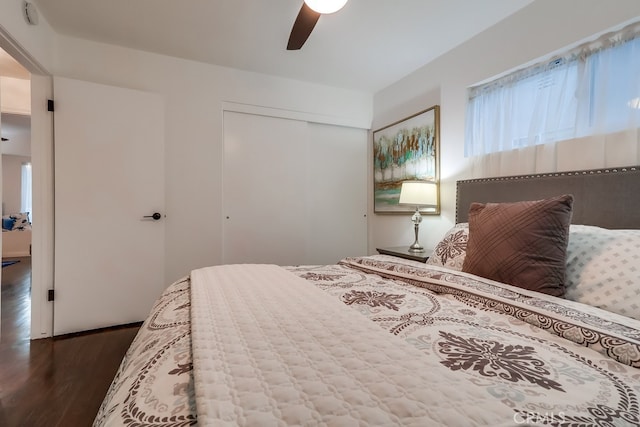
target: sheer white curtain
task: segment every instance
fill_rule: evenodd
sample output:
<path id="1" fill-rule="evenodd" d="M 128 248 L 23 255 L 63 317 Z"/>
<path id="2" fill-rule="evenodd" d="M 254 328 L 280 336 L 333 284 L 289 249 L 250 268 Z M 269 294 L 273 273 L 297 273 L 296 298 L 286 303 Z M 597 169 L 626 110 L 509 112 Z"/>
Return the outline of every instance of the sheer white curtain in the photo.
<path id="1" fill-rule="evenodd" d="M 21 167 L 21 212 L 27 212 L 30 223 L 32 220 L 32 174 L 31 163 L 23 163 Z"/>
<path id="2" fill-rule="evenodd" d="M 628 41 L 615 43 L 597 50 L 584 59 L 584 65 L 577 96 L 580 100 L 577 127 L 579 136 L 611 133 L 640 126 L 640 37 Z"/>
<path id="3" fill-rule="evenodd" d="M 571 50 L 553 59 L 512 73 L 487 83 L 470 88 L 467 110 L 465 144 L 465 156 L 475 156 L 512 150 L 592 135 L 611 133 L 640 126 L 640 40 L 640 24 L 635 23 L 617 32 L 603 36 L 597 40 Z"/>
<path id="4" fill-rule="evenodd" d="M 573 58 L 562 58 L 506 77 L 494 83 L 470 90 L 470 97 L 467 109 L 467 121 L 465 155 L 471 156 L 510 150 L 553 141 L 573 136 L 577 106 L 575 96 L 578 82 L 577 75 L 578 62 Z"/>

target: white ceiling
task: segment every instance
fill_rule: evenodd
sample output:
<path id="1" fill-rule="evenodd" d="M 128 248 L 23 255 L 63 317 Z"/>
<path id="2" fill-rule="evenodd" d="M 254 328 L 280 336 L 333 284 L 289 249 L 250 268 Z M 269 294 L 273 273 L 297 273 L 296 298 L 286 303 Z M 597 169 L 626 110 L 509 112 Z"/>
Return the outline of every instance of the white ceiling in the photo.
<path id="1" fill-rule="evenodd" d="M 375 93 L 412 72 L 525 6 L 534 0 L 350 0 L 340 12 L 321 17 L 309 39 L 300 51 L 285 50 L 292 25 L 302 4 L 301 0 L 33 0 L 40 12 L 58 33 L 208 63 L 267 74 Z"/>

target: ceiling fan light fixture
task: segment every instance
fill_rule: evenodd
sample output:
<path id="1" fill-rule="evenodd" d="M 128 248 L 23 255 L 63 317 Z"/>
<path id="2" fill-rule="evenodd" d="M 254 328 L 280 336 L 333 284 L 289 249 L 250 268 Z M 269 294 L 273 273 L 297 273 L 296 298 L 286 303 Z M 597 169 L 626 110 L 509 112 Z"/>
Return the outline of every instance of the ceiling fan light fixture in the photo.
<path id="1" fill-rule="evenodd" d="M 310 8 L 316 12 L 323 14 L 330 14 L 338 11 L 344 7 L 348 0 L 303 0 Z"/>

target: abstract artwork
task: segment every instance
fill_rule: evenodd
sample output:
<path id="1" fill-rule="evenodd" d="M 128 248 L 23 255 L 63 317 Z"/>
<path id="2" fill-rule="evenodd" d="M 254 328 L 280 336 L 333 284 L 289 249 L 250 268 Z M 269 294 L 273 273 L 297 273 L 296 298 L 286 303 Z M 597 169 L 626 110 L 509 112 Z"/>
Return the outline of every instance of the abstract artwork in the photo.
<path id="1" fill-rule="evenodd" d="M 438 183 L 439 179 L 439 107 L 437 105 L 373 132 L 374 192 L 374 213 L 409 213 L 414 212 L 416 206 L 407 206 L 398 204 L 402 182 L 409 180 L 429 181 Z M 426 206 L 420 210 L 422 214 L 440 214 L 439 197 L 436 206 Z"/>

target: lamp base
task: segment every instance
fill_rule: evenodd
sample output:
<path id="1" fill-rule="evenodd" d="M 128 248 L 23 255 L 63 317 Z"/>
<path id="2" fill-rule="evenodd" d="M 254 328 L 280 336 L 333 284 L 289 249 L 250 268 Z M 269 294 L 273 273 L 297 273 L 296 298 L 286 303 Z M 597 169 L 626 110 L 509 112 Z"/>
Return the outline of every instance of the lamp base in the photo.
<path id="1" fill-rule="evenodd" d="M 415 242 L 409 247 L 408 251 L 412 253 L 420 253 L 424 252 L 424 248 L 420 244 L 418 240 L 419 232 L 419 225 L 422 220 L 421 215 L 419 211 L 419 206 L 417 206 L 414 214 L 412 217 L 412 221 L 414 224 Z"/>
<path id="2" fill-rule="evenodd" d="M 415 244 L 415 243 L 409 247 L 408 252 L 415 253 L 421 253 L 425 251 L 423 247 L 418 244 Z"/>

